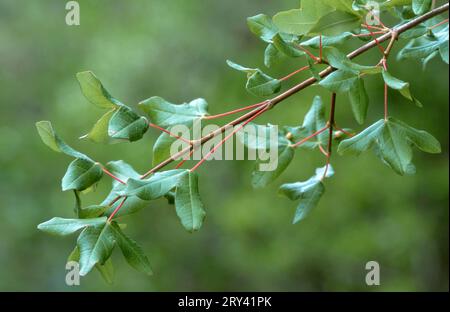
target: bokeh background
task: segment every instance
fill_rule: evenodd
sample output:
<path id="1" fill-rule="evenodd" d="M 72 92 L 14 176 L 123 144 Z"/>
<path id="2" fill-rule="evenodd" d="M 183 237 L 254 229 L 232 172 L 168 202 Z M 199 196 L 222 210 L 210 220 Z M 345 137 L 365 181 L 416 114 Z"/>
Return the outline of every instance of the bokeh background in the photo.
<path id="1" fill-rule="evenodd" d="M 448 66 L 435 58 L 424 72 L 418 62 L 391 60 L 389 64 L 396 76 L 411 82 L 413 92 L 425 105 L 421 110 L 391 91 L 391 114 L 415 127 L 425 129 L 437 137 L 443 145 L 443 154 L 431 155 L 415 151 L 416 176 L 401 177 L 385 166 L 370 152 L 357 158 L 336 156 L 332 159 L 337 174 L 327 182 L 327 191 L 319 206 L 301 224 L 291 225 L 296 204 L 277 195 L 277 188 L 282 183 L 302 180 L 310 176 L 315 167 L 324 165 L 319 152 L 298 152 L 290 168 L 272 185 L 262 190 L 253 190 L 250 185 L 252 161 L 209 162 L 200 168 L 200 189 L 207 211 L 207 219 L 200 233 L 188 234 L 180 225 L 173 208 L 163 200 L 156 201 L 138 214 L 126 218 L 127 233 L 141 244 L 151 260 L 155 273 L 151 278 L 141 275 L 128 266 L 117 249 L 112 257 L 116 268 L 116 279 L 114 285 L 107 285 L 96 271 L 89 274 L 78 287 L 65 286 L 65 260 L 75 243 L 76 237 L 61 238 L 49 236 L 36 230 L 37 224 L 54 216 L 72 217 L 73 194 L 60 192 L 60 180 L 70 159 L 45 147 L 36 133 L 34 123 L 39 120 L 51 120 L 55 128 L 68 143 L 102 162 L 123 159 L 142 172 L 151 166 L 151 150 L 158 133 L 152 129 L 140 142 L 129 144 L 99 145 L 76 139 L 86 132 L 102 113 L 83 98 L 75 78 L 75 72 L 89 69 L 94 71 L 114 96 L 131 106 L 148 97 L 158 95 L 178 104 L 202 96 L 208 100 L 212 114 L 257 102 L 244 89 L 244 76 L 226 67 L 225 58 L 250 66 L 262 66 L 263 44 L 248 31 L 245 18 L 262 12 L 270 14 L 297 6 L 297 0 L 270 1 L 156 0 L 111 0 L 81 1 L 81 26 L 71 28 L 65 24 L 65 0 L 24 1 L 0 0 L 0 291 L 74 291 L 83 290 L 106 291 L 232 291 L 448 291 L 448 248 L 449 244 L 448 201 Z M 315 94 L 321 94 L 327 102 L 329 95 L 318 87 L 312 87 L 291 98 L 261 118 L 259 122 L 296 125 L 300 123 Z M 370 78 L 367 84 L 371 100 L 368 123 L 378 120 L 382 116 L 383 86 L 380 78 Z M 368 287 L 365 283 L 365 262 L 377 260 L 381 266 L 381 287 Z M 353 121 L 347 98 L 340 97 L 337 120 L 341 126 L 362 129 Z M 106 194 L 110 183 L 105 177 L 96 191 L 84 197 L 85 204 L 100 202 Z M 305 60 L 293 60 L 266 71 L 275 76 L 281 76 L 304 64 Z M 377 48 L 359 59 L 366 64 L 377 62 L 379 56 Z M 306 73 L 295 77 L 294 83 L 306 77 Z"/>

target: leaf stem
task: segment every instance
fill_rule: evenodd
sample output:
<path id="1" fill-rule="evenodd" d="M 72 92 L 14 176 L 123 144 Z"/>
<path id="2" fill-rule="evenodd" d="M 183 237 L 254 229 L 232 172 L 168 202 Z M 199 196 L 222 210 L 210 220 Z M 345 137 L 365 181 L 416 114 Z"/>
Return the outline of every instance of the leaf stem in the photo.
<path id="1" fill-rule="evenodd" d="M 383 47 L 378 40 L 377 36 L 376 38 L 374 31 L 373 33 L 369 28 L 368 30 L 370 34 L 374 40 L 381 53 L 384 55 L 385 51 Z M 367 23 L 366 25 L 368 26 Z"/>
<path id="2" fill-rule="evenodd" d="M 153 128 L 157 129 L 168 134 L 169 135 L 182 141 L 189 144 L 193 144 L 192 143 L 191 141 L 184 138 L 180 136 L 176 135 L 165 129 L 155 124 L 149 122 L 148 125 Z"/>
<path id="3" fill-rule="evenodd" d="M 120 204 L 118 205 L 109 217 L 107 221 L 110 222 L 120 209 L 121 209 L 128 197 L 124 197 Z"/>
<path id="4" fill-rule="evenodd" d="M 109 176 L 115 180 L 122 184 L 126 184 L 127 183 L 121 180 L 121 179 L 117 177 L 112 173 L 106 169 L 106 168 L 102 166 L 102 171 Z"/>
<path id="5" fill-rule="evenodd" d="M 204 120 L 208 120 L 215 119 L 222 117 L 228 116 L 233 114 L 247 110 L 253 109 L 254 108 L 259 107 L 267 103 L 267 100 L 262 102 L 247 106 L 237 109 L 227 112 L 219 114 L 207 116 L 203 117 Z"/>
<path id="6" fill-rule="evenodd" d="M 298 44 L 296 44 L 296 47 L 304 52 L 313 60 L 317 62 L 318 62 L 321 60 L 309 51 L 309 50 Z"/>
<path id="7" fill-rule="evenodd" d="M 298 142 L 297 142 L 291 146 L 294 148 L 295 148 L 303 144 L 309 140 L 313 138 L 322 133 L 328 129 L 329 129 L 329 125 L 327 124 L 328 125 L 310 135 L 305 138 L 304 138 Z"/>
<path id="8" fill-rule="evenodd" d="M 114 205 L 121 197 L 122 199 L 122 196 L 118 196 L 114 198 L 108 205 L 110 207 Z"/>
<path id="9" fill-rule="evenodd" d="M 428 27 L 429 30 L 431 30 L 444 24 L 449 22 L 449 19 L 448 18 L 432 26 Z"/>
<path id="10" fill-rule="evenodd" d="M 282 78 L 281 78 L 277 80 L 284 81 L 285 81 L 289 79 L 293 76 L 301 72 L 310 68 L 310 66 L 308 65 L 303 67 L 302 67 L 299 69 L 293 72 Z M 316 61 L 315 65 L 317 63 Z"/>

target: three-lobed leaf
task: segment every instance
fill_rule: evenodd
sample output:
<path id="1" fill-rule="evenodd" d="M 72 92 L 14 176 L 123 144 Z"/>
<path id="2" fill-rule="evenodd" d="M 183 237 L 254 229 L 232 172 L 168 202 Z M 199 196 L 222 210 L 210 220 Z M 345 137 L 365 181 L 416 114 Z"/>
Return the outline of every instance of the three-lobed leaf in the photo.
<path id="1" fill-rule="evenodd" d="M 306 181 L 302 182 L 289 183 L 281 185 L 279 189 L 279 193 L 294 201 L 299 199 L 299 203 L 297 207 L 293 221 L 294 224 L 304 219 L 313 208 L 316 207 L 319 201 L 325 192 L 325 188 L 323 182 L 322 183 L 323 178 L 331 177 L 334 173 L 333 169 L 330 165 L 326 167 L 316 169 L 315 175 Z"/>
<path id="2" fill-rule="evenodd" d="M 408 174 L 412 174 L 416 171 L 412 161 L 412 145 L 425 152 L 432 153 L 440 153 L 441 149 L 439 142 L 430 134 L 422 130 L 418 130 L 394 118 L 390 117 L 388 120 L 380 120 L 375 123 L 357 135 L 341 142 L 337 150 L 341 154 L 347 153 L 357 155 L 364 151 L 374 148 L 381 160 L 396 172 L 401 175 Z"/>

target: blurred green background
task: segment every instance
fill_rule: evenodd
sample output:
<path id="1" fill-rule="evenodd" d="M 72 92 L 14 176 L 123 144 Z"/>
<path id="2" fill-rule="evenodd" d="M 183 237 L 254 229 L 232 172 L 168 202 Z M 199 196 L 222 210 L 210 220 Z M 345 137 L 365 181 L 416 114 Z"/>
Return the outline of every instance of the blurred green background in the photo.
<path id="1" fill-rule="evenodd" d="M 211 113 L 218 113 L 256 102 L 243 88 L 244 76 L 226 67 L 226 58 L 250 66 L 262 66 L 262 56 L 265 46 L 247 30 L 245 18 L 263 12 L 270 15 L 297 6 L 297 0 L 270 1 L 156 0 L 115 0 L 81 1 L 81 26 L 71 28 L 65 24 L 65 0 L 26 1 L 0 0 L 0 290 L 53 291 L 101 290 L 190 291 L 347 291 L 448 291 L 448 248 L 449 244 L 448 203 L 448 66 L 435 58 L 424 72 L 417 62 L 391 60 L 389 64 L 395 76 L 411 82 L 414 94 L 425 104 L 423 109 L 417 108 L 394 92 L 390 92 L 391 114 L 415 127 L 425 129 L 437 137 L 443 145 L 443 154 L 431 155 L 415 151 L 416 176 L 401 177 L 385 166 L 370 152 L 358 158 L 335 156 L 332 161 L 337 174 L 327 182 L 327 191 L 319 206 L 301 224 L 291 225 L 296 204 L 278 196 L 277 189 L 281 183 L 298 181 L 309 177 L 324 161 L 318 152 L 298 152 L 290 168 L 268 188 L 254 191 L 250 185 L 252 161 L 209 162 L 200 168 L 200 189 L 207 211 L 207 218 L 201 232 L 189 235 L 180 225 L 173 208 L 160 199 L 138 214 L 125 218 L 128 234 L 142 244 L 151 261 L 155 274 L 149 278 L 136 272 L 126 264 L 117 249 L 112 257 L 116 268 L 116 279 L 114 285 L 107 285 L 96 271 L 83 278 L 80 287 L 65 286 L 65 260 L 75 243 L 76 236 L 58 239 L 37 231 L 36 224 L 55 216 L 72 217 L 73 194 L 60 192 L 60 180 L 70 160 L 65 155 L 54 153 L 42 144 L 33 125 L 38 120 L 51 120 L 55 128 L 67 142 L 101 162 L 123 159 L 142 172 L 150 167 L 152 145 L 159 133 L 151 129 L 144 139 L 136 143 L 107 146 L 78 140 L 102 113 L 83 98 L 75 78 L 75 72 L 89 69 L 94 71 L 113 95 L 131 106 L 153 95 L 158 95 L 177 103 L 200 97 L 208 99 Z M 257 121 L 295 125 L 300 123 L 315 94 L 322 94 L 327 102 L 330 96 L 318 87 L 311 87 L 281 104 Z M 383 86 L 380 78 L 370 78 L 367 84 L 371 100 L 368 123 L 378 120 L 382 116 Z M 365 263 L 371 260 L 379 261 L 381 268 L 381 287 L 368 287 L 365 283 Z M 340 97 L 337 120 L 341 126 L 362 130 L 353 120 L 347 99 Z M 305 64 L 305 60 L 293 60 L 266 71 L 275 76 L 281 76 Z M 105 177 L 95 193 L 85 196 L 84 203 L 98 203 L 107 193 L 110 182 Z M 374 49 L 359 60 L 367 64 L 377 62 L 380 51 Z M 293 83 L 306 77 L 306 73 L 295 77 Z"/>

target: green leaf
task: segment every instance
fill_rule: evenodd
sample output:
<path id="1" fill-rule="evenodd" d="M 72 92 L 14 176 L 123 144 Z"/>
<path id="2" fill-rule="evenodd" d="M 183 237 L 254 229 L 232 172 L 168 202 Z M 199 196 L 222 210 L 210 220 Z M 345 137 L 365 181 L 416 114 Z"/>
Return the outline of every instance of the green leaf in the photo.
<path id="1" fill-rule="evenodd" d="M 179 104 L 173 104 L 160 97 L 152 97 L 138 104 L 144 112 L 146 112 L 152 122 L 162 127 L 166 128 L 177 125 L 185 125 L 192 128 L 193 123 L 208 115 L 207 109 L 209 104 L 203 99 L 195 99 L 189 103 Z"/>
<path id="2" fill-rule="evenodd" d="M 354 9 L 353 6 L 353 0 L 327 0 L 326 3 L 334 8 L 339 11 L 355 14 L 357 14 Z"/>
<path id="3" fill-rule="evenodd" d="M 113 232 L 115 239 L 125 258 L 128 264 L 140 272 L 150 275 L 152 274 L 152 272 L 148 258 L 147 258 L 139 245 L 133 240 L 125 235 L 117 224 L 114 221 L 111 225 L 111 231 Z"/>
<path id="4" fill-rule="evenodd" d="M 338 152 L 341 154 L 347 153 L 355 155 L 358 155 L 363 152 L 373 147 L 381 133 L 383 129 L 385 122 L 384 120 L 379 120 L 358 134 L 348 139 L 341 142 L 338 148 Z"/>
<path id="5" fill-rule="evenodd" d="M 149 127 L 148 122 L 146 118 L 138 115 L 129 108 L 125 106 L 121 106 L 114 114 L 111 118 L 109 122 L 108 134 L 113 138 L 117 139 L 121 139 L 128 140 L 131 142 L 141 139 Z"/>
<path id="6" fill-rule="evenodd" d="M 270 17 L 264 14 L 258 14 L 258 15 L 247 18 L 247 23 L 249 28 L 251 32 L 269 44 L 271 42 L 273 37 L 278 33 L 278 28 L 275 26 Z"/>
<path id="7" fill-rule="evenodd" d="M 129 179 L 126 188 L 118 195 L 127 196 L 136 196 L 143 200 L 151 200 L 159 198 L 167 194 L 171 190 L 178 186 L 184 175 L 188 175 L 188 170 L 184 169 L 174 169 L 153 174 L 150 178 L 143 180 Z"/>
<path id="8" fill-rule="evenodd" d="M 62 180 L 62 191 L 70 190 L 74 190 L 81 191 L 86 189 L 93 185 L 100 180 L 103 174 L 102 168 L 99 164 L 92 161 L 88 161 L 83 159 L 76 159 L 71 162 Z"/>
<path id="9" fill-rule="evenodd" d="M 319 85 L 331 91 L 331 92 L 340 93 L 348 92 L 354 85 L 357 80 L 359 79 L 359 75 L 351 71 L 339 70 L 333 72 L 319 82 Z"/>
<path id="10" fill-rule="evenodd" d="M 201 227 L 206 214 L 202 203 L 200 197 L 198 189 L 198 175 L 194 172 L 188 172 L 190 173 L 182 175 L 175 193 L 175 202 L 176 212 L 182 224 L 188 232 L 198 231 Z"/>
<path id="11" fill-rule="evenodd" d="M 266 186 L 278 177 L 286 169 L 293 158 L 294 154 L 294 149 L 291 145 L 291 141 L 286 138 L 287 130 L 280 131 L 272 125 L 259 125 L 250 123 L 241 131 L 237 132 L 237 137 L 243 145 L 252 150 L 266 151 L 269 153 L 276 149 L 277 153 L 276 158 L 269 157 L 268 161 L 259 159 L 255 162 L 255 168 L 252 174 L 252 186 L 256 188 L 261 188 Z"/>
<path id="12" fill-rule="evenodd" d="M 137 172 L 135 170 L 132 166 L 122 160 L 117 160 L 119 161 L 111 161 L 106 164 L 106 169 L 115 175 L 116 177 L 125 182 L 130 178 L 139 179 L 141 175 Z M 112 184 L 117 184 L 121 182 L 119 182 L 114 180 Z"/>
<path id="13" fill-rule="evenodd" d="M 284 55 L 272 44 L 268 44 L 268 45 L 265 50 L 264 55 L 264 62 L 265 66 L 270 68 L 271 67 L 279 63 Z"/>
<path id="14" fill-rule="evenodd" d="M 53 150 L 57 152 L 65 153 L 67 155 L 77 158 L 83 159 L 89 161 L 93 161 L 89 157 L 75 150 L 66 144 L 56 133 L 53 128 L 51 123 L 48 121 L 38 121 L 36 125 L 37 130 L 44 144 L 45 144 Z"/>
<path id="15" fill-rule="evenodd" d="M 439 27 L 437 29 L 433 29 L 431 34 L 428 33 L 418 38 L 411 40 L 398 54 L 398 59 L 423 59 L 427 58 L 431 55 L 436 51 L 440 52 L 443 60 L 448 64 L 448 42 L 449 38 L 448 25 L 443 28 Z"/>
<path id="16" fill-rule="evenodd" d="M 334 47 L 342 44 L 354 36 L 351 32 L 344 32 L 340 34 L 335 36 L 322 36 L 322 46 L 323 48 L 328 47 L 334 46 Z M 305 46 L 310 47 L 314 49 L 319 49 L 320 47 L 320 36 L 316 36 L 299 44 L 302 46 Z"/>
<path id="17" fill-rule="evenodd" d="M 76 75 L 81 88 L 82 92 L 88 101 L 97 106 L 101 108 L 112 108 L 118 105 L 123 105 L 119 101 L 112 97 L 109 92 L 105 89 L 99 79 L 95 76 L 93 72 L 89 71 L 83 71 L 85 72 L 80 72 Z"/>
<path id="18" fill-rule="evenodd" d="M 325 127 L 327 123 L 325 116 L 325 107 L 322 100 L 320 96 L 315 96 L 312 104 L 309 110 L 305 116 L 303 122 L 302 127 L 306 131 L 300 131 L 297 136 L 293 131 L 295 141 L 299 141 L 304 138 L 311 135 L 316 132 Z M 326 145 L 328 141 L 328 132 L 326 131 L 318 135 L 314 138 L 304 143 L 301 147 L 313 149 L 321 145 Z"/>
<path id="19" fill-rule="evenodd" d="M 431 9 L 432 0 L 412 0 L 412 6 L 413 12 L 417 15 L 422 15 Z"/>
<path id="20" fill-rule="evenodd" d="M 91 226 L 98 226 L 104 224 L 106 221 L 106 217 L 102 217 L 89 219 L 68 219 L 56 217 L 51 219 L 38 225 L 37 228 L 42 231 L 50 234 L 63 236 L 72 234 L 81 229 Z"/>
<path id="21" fill-rule="evenodd" d="M 335 68 L 356 73 L 357 74 L 378 74 L 382 72 L 382 68 L 379 66 L 367 66 L 358 64 L 351 61 L 345 54 L 341 52 L 337 49 L 333 47 L 329 47 L 324 50 L 324 54 L 330 65 Z"/>
<path id="22" fill-rule="evenodd" d="M 82 136 L 80 139 L 88 139 L 96 143 L 114 143 L 115 141 L 108 134 L 108 129 L 110 120 L 116 111 L 116 109 L 112 109 L 103 115 L 95 124 L 88 134 Z"/>
<path id="23" fill-rule="evenodd" d="M 327 1 L 315 0 L 302 0 L 300 9 L 295 9 L 278 13 L 273 17 L 273 21 L 276 26 L 282 31 L 287 33 L 299 35 L 304 35 L 309 33 L 311 29 L 315 26 L 321 17 L 333 10 L 334 9 L 327 5 Z"/>
<path id="24" fill-rule="evenodd" d="M 227 60 L 227 63 L 230 67 L 239 71 L 247 73 L 247 80 L 246 89 L 251 93 L 258 96 L 266 96 L 271 95 L 280 91 L 282 82 L 269 76 L 264 73 L 259 69 L 255 69 L 244 67 L 229 60 Z"/>
<path id="25" fill-rule="evenodd" d="M 157 139 L 153 147 L 153 153 L 152 162 L 153 166 L 155 166 L 163 161 L 167 159 L 171 156 L 171 149 L 174 143 L 179 139 L 168 134 L 163 132 Z M 179 142 L 181 147 L 188 146 L 188 142 Z M 186 132 L 186 134 L 182 133 L 180 137 L 185 137 L 189 139 Z"/>
<path id="26" fill-rule="evenodd" d="M 79 211 L 79 215 L 78 215 L 80 219 L 87 219 L 99 217 L 105 213 L 109 208 L 108 206 L 98 205 L 91 205 L 86 207 L 82 207 Z"/>
<path id="27" fill-rule="evenodd" d="M 430 153 L 439 153 L 441 150 L 439 142 L 433 136 L 422 130 L 418 130 L 409 126 L 402 122 L 390 117 L 387 121 L 380 120 L 354 137 L 345 140 L 341 142 L 338 148 L 338 152 L 342 154 L 346 153 L 358 155 L 362 152 L 374 147 L 376 152 L 383 162 L 400 175 L 415 173 L 415 166 L 411 163 L 412 157 L 412 144 L 423 151 Z"/>
<path id="28" fill-rule="evenodd" d="M 361 21 L 361 16 L 345 12 L 339 11 L 334 11 L 322 17 L 314 27 L 309 32 L 316 34 L 320 34 L 328 36 L 336 36 L 348 31 L 351 31 L 360 27 Z"/>
<path id="29" fill-rule="evenodd" d="M 411 5 L 412 0 L 386 0 L 381 4 L 380 8 L 383 9 L 389 9 L 398 6 L 402 6 Z"/>
<path id="30" fill-rule="evenodd" d="M 120 218 L 127 215 L 133 214 L 149 206 L 149 201 L 142 200 L 136 196 L 129 196 L 123 204 L 120 210 L 114 215 L 114 219 Z M 110 205 L 112 201 L 118 197 L 118 193 L 121 193 L 126 187 L 126 185 L 120 184 L 116 184 L 108 195 L 103 201 L 100 205 L 106 205 L 111 207 L 106 211 L 105 215 L 110 216 L 115 209 L 122 203 L 122 199 L 117 200 L 114 204 Z"/>
<path id="31" fill-rule="evenodd" d="M 285 41 L 280 34 L 276 34 L 273 38 L 273 44 L 277 50 L 284 54 L 284 55 L 295 58 L 298 57 L 306 55 L 306 53 L 295 46 L 295 43 Z"/>
<path id="32" fill-rule="evenodd" d="M 246 85 L 246 89 L 251 93 L 257 96 L 268 96 L 279 92 L 281 88 L 281 81 L 273 78 L 265 74 L 260 71 L 258 71 L 249 78 Z"/>
<path id="33" fill-rule="evenodd" d="M 115 274 L 114 269 L 111 258 L 108 258 L 103 265 L 97 263 L 95 267 L 99 272 L 103 279 L 109 284 L 113 284 L 114 280 L 114 276 Z"/>
<path id="34" fill-rule="evenodd" d="M 349 90 L 349 96 L 350 102 L 352 109 L 353 114 L 356 120 L 359 124 L 363 124 L 366 118 L 369 100 L 365 87 L 363 78 L 358 78 L 355 82 L 353 86 Z"/>
<path id="35" fill-rule="evenodd" d="M 113 284 L 114 278 L 114 268 L 111 259 L 109 259 L 103 264 L 105 265 L 101 265 L 97 263 L 95 267 L 99 272 L 103 279 L 109 284 Z M 72 251 L 67 260 L 67 262 L 74 261 L 78 263 L 79 263 L 80 259 L 80 253 L 78 247 L 79 246 L 75 246 L 74 250 Z"/>
<path id="36" fill-rule="evenodd" d="M 409 83 L 405 82 L 394 77 L 389 73 L 388 72 L 383 70 L 382 74 L 385 82 L 389 87 L 395 90 L 397 90 L 406 98 L 411 101 L 415 104 L 420 107 L 422 107 L 422 104 L 416 99 L 412 96 L 410 90 L 409 85 L 410 87 Z"/>
<path id="37" fill-rule="evenodd" d="M 279 188 L 279 193 L 287 197 L 291 200 L 300 200 L 298 205 L 296 211 L 293 222 L 294 224 L 304 219 L 313 208 L 316 207 L 320 199 L 324 195 L 325 188 L 323 184 L 322 179 L 325 173 L 326 167 L 316 169 L 315 175 L 306 181 L 293 183 L 284 184 Z M 330 165 L 326 172 L 325 177 L 330 177 L 335 173 Z"/>
<path id="38" fill-rule="evenodd" d="M 320 69 L 318 67 L 311 58 L 307 58 L 308 65 L 309 67 L 309 71 L 316 80 L 316 81 L 320 81 L 322 79 L 320 75 Z"/>
<path id="39" fill-rule="evenodd" d="M 104 265 L 111 255 L 116 242 L 114 234 L 111 229 L 111 224 L 107 222 L 100 226 L 94 226 L 85 228 L 78 237 L 77 244 L 80 254 L 80 275 L 84 276 L 92 270 L 92 268 L 98 264 Z"/>
<path id="40" fill-rule="evenodd" d="M 282 174 L 286 169 L 288 167 L 294 156 L 294 148 L 289 145 L 285 144 L 279 144 L 278 147 L 277 165 L 276 165 L 274 170 L 264 171 L 259 170 L 259 167 L 263 162 L 259 160 L 256 162 L 255 169 L 252 174 L 252 186 L 255 188 L 262 188 L 268 185 Z"/>

